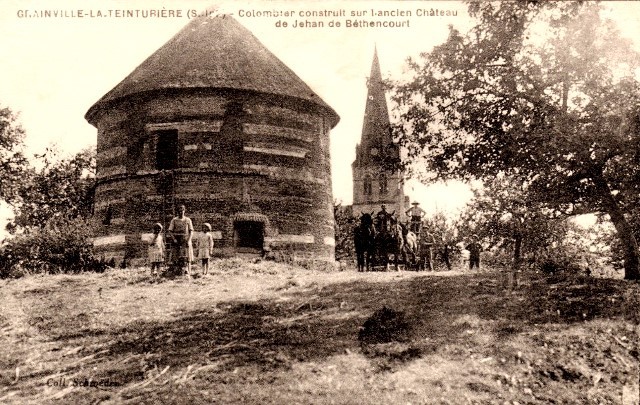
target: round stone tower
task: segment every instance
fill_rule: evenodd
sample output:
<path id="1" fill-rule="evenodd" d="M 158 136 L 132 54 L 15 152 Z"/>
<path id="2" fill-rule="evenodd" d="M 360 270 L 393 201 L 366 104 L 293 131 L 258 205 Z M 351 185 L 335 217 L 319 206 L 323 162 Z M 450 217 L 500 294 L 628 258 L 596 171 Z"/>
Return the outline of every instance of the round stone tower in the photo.
<path id="1" fill-rule="evenodd" d="M 98 177 L 95 199 L 95 216 L 99 223 L 94 245 L 99 256 L 128 264 L 143 263 L 146 257 L 146 244 L 154 222 L 168 224 L 180 203 L 185 205 L 197 232 L 206 221 L 212 225 L 216 251 L 221 254 L 268 254 L 282 259 L 332 261 L 334 257 L 334 228 L 329 145 L 329 133 L 339 120 L 338 115 L 282 62 L 269 51 L 246 29 L 227 14 L 195 19 L 90 108 L 85 117 L 97 129 Z"/>

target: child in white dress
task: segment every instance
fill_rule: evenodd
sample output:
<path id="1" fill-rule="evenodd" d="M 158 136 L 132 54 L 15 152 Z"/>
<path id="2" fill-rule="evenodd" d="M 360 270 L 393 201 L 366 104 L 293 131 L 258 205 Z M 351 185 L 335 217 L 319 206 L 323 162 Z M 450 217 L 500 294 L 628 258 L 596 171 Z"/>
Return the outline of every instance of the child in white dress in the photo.
<path id="1" fill-rule="evenodd" d="M 148 249 L 148 256 L 151 268 L 152 275 L 157 275 L 162 266 L 164 262 L 165 250 L 164 243 L 164 239 L 161 232 L 163 228 L 160 223 L 155 223 L 153 230 L 153 237 Z"/>
<path id="2" fill-rule="evenodd" d="M 210 232 L 211 232 L 211 225 L 207 223 L 203 223 L 203 235 L 199 238 L 198 243 L 198 256 L 201 260 L 203 272 L 203 274 L 207 274 L 209 267 L 209 260 L 211 256 L 214 245 L 213 237 Z"/>

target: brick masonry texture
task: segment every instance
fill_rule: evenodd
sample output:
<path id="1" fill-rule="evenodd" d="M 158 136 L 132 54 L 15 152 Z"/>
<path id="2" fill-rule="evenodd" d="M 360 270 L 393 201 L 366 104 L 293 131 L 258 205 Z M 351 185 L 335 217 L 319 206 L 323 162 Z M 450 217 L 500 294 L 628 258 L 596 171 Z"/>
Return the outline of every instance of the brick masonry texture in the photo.
<path id="1" fill-rule="evenodd" d="M 130 263 L 143 262 L 146 257 L 146 243 L 141 235 L 150 233 L 154 223 L 159 222 L 167 226 L 179 204 L 184 204 L 197 232 L 206 221 L 222 236 L 216 242 L 216 248 L 231 254 L 238 249 L 239 228 L 233 225 L 247 219 L 264 226 L 263 249 L 283 252 L 311 260 L 334 261 L 334 227 L 329 148 L 330 124 L 325 109 L 310 102 L 281 96 L 230 90 L 180 89 L 129 96 L 102 107 L 92 118 L 98 130 L 98 185 L 96 191 L 97 253 L 107 259 L 126 260 Z M 157 152 L 159 137 L 167 136 L 166 130 L 175 130 L 177 134 L 177 165 L 174 170 L 158 171 Z"/>
<path id="2" fill-rule="evenodd" d="M 377 213 L 381 208 L 382 203 L 386 206 L 387 212 L 395 212 L 401 221 L 405 221 L 406 217 L 405 212 L 410 206 L 408 199 L 403 190 L 403 178 L 402 173 L 385 171 L 379 166 L 371 166 L 367 167 L 353 167 L 353 203 L 352 208 L 354 215 L 360 215 L 360 213 Z M 386 192 L 382 193 L 379 180 L 380 173 L 386 173 L 387 188 Z M 368 175 L 371 185 L 371 194 L 364 194 L 364 178 Z"/>

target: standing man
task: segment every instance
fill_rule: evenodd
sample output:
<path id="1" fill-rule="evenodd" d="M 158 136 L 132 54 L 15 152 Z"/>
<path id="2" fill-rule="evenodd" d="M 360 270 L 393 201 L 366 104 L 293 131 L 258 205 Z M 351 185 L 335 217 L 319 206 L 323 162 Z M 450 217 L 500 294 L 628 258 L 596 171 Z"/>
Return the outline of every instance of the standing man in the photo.
<path id="1" fill-rule="evenodd" d="M 194 230 L 192 222 L 190 218 L 186 217 L 186 208 L 183 204 L 178 207 L 178 215 L 171 220 L 168 230 L 172 238 L 172 258 L 173 266 L 178 267 L 182 271 L 186 263 L 187 275 L 191 276 L 191 262 L 193 258 L 192 237 Z"/>
<path id="2" fill-rule="evenodd" d="M 419 206 L 419 202 L 414 201 L 411 208 L 407 210 L 405 214 L 410 216 L 411 226 L 411 231 L 417 234 L 420 232 L 423 216 L 427 213 Z"/>
<path id="3" fill-rule="evenodd" d="M 469 269 L 472 270 L 474 266 L 477 267 L 478 271 L 480 270 L 480 252 L 482 251 L 482 247 L 478 240 L 478 236 L 474 233 L 471 238 L 471 243 L 465 247 L 469 252 Z"/>
<path id="4" fill-rule="evenodd" d="M 381 209 L 376 215 L 376 222 L 377 230 L 381 232 L 382 231 L 386 231 L 386 229 L 383 229 L 386 224 L 388 220 L 389 215 L 384 204 L 381 205 Z"/>
<path id="5" fill-rule="evenodd" d="M 422 234 L 421 239 L 423 245 L 422 249 L 423 259 L 423 263 L 425 270 L 434 271 L 433 247 L 435 244 L 435 237 L 429 232 L 427 231 Z"/>

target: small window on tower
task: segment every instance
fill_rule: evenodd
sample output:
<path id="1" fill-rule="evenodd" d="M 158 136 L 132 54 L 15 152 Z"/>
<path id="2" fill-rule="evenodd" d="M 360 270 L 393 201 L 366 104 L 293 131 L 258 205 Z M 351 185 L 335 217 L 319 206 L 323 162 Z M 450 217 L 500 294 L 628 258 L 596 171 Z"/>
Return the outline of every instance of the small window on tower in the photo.
<path id="1" fill-rule="evenodd" d="M 371 195 L 372 193 L 372 181 L 370 176 L 368 175 L 367 174 L 364 178 L 363 184 L 364 188 L 364 195 Z"/>
<path id="2" fill-rule="evenodd" d="M 387 193 L 388 191 L 388 186 L 387 179 L 385 174 L 381 174 L 379 178 L 379 186 L 380 194 L 382 195 Z"/>
<path id="3" fill-rule="evenodd" d="M 164 130 L 157 132 L 156 157 L 156 170 L 172 170 L 177 168 L 178 160 L 178 130 Z"/>

